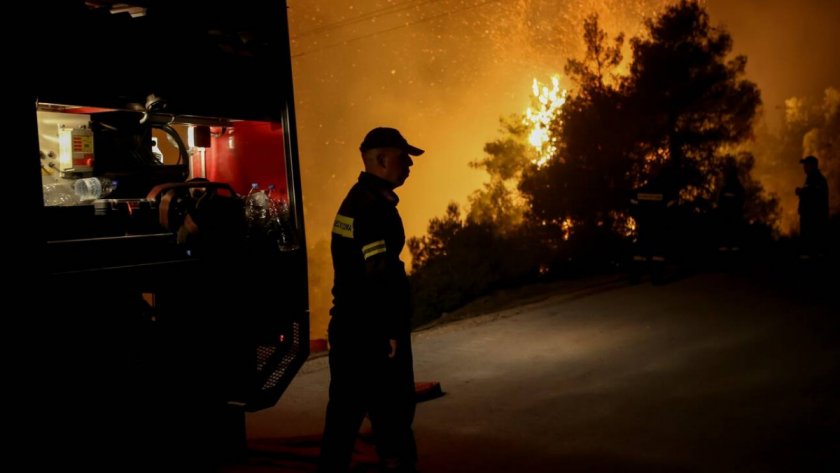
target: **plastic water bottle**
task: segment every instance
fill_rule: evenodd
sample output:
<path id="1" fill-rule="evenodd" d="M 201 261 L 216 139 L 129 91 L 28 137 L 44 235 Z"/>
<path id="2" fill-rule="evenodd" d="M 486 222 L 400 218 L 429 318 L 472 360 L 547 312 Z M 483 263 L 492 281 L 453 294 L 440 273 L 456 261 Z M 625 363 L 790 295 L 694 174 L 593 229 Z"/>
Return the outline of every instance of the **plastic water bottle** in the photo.
<path id="1" fill-rule="evenodd" d="M 268 207 L 267 212 L 268 219 L 273 222 L 278 216 L 276 203 L 277 195 L 275 191 L 276 187 L 274 184 L 269 184 L 267 188 L 266 195 Z"/>
<path id="2" fill-rule="evenodd" d="M 267 205 L 267 216 L 266 233 L 269 239 L 275 240 L 279 243 L 283 238 L 283 230 L 279 204 L 278 201 L 278 195 L 274 184 L 269 184 L 266 191 Z"/>
<path id="3" fill-rule="evenodd" d="M 281 231 L 280 232 L 280 238 L 278 242 L 278 246 L 281 251 L 292 251 L 298 249 L 299 245 L 297 239 L 295 229 L 292 223 L 292 218 L 289 204 L 287 200 L 282 199 L 278 201 L 278 212 Z"/>
<path id="4" fill-rule="evenodd" d="M 44 206 L 69 206 L 79 204 L 79 198 L 71 187 L 69 183 L 61 182 L 57 182 L 55 183 L 43 184 L 42 188 L 43 190 Z"/>
<path id="5" fill-rule="evenodd" d="M 259 189 L 258 183 L 252 183 L 251 188 L 245 199 L 245 213 L 249 228 L 252 232 L 264 230 L 268 219 L 268 207 L 267 198 L 265 192 Z"/>
<path id="6" fill-rule="evenodd" d="M 117 187 L 117 181 L 102 177 L 92 177 L 76 180 L 74 183 L 74 191 L 80 201 L 88 201 L 98 199 L 106 196 L 112 193 Z"/>
<path id="7" fill-rule="evenodd" d="M 269 219 L 268 228 L 270 237 L 277 241 L 279 251 L 292 251 L 299 247 L 296 241 L 294 230 L 291 224 L 291 219 L 290 208 L 288 202 L 285 198 L 275 191 L 275 185 L 269 184 L 267 193 L 269 210 L 268 213 Z"/>

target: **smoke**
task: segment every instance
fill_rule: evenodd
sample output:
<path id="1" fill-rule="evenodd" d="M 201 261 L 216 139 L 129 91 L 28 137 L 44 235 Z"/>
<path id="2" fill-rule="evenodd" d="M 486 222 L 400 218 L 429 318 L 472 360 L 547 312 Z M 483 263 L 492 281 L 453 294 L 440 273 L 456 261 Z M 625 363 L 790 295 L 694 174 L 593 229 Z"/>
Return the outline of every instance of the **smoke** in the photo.
<path id="1" fill-rule="evenodd" d="M 776 132 L 781 127 L 786 109 L 785 100 L 793 97 L 818 97 L 829 87 L 840 88 L 840 63 L 837 59 L 836 45 L 840 44 L 840 30 L 836 26 L 840 21 L 840 2 L 829 0 L 805 0 L 794 2 L 787 0 L 705 0 L 712 22 L 727 29 L 733 37 L 735 53 L 748 56 L 747 77 L 757 83 L 761 90 L 767 124 Z"/>
<path id="2" fill-rule="evenodd" d="M 398 127 L 410 142 L 428 151 L 416 160 L 410 179 L 398 192 L 401 197 L 400 209 L 408 236 L 424 235 L 429 219 L 442 213 L 450 201 L 465 203 L 469 195 L 487 179 L 485 174 L 467 165 L 482 156 L 483 145 L 497 137 L 499 117 L 522 112 L 530 105 L 532 79 L 546 80 L 563 69 L 567 58 L 583 53 L 582 32 L 583 18 L 596 11 L 608 32 L 634 34 L 642 30 L 642 18 L 655 12 L 665 0 L 586 0 L 563 2 L 552 0 L 363 0 L 352 2 L 321 0 L 289 0 L 289 10 L 306 228 L 310 254 L 312 337 L 325 336 L 331 277 L 330 259 L 313 253 L 327 250 L 332 221 L 340 202 L 362 168 L 357 149 L 363 135 L 371 128 L 382 125 Z"/>
<path id="3" fill-rule="evenodd" d="M 355 0 L 288 0 L 307 237 L 310 250 L 312 335 L 324 337 L 332 276 L 327 249 L 334 212 L 361 169 L 357 146 L 368 129 L 382 125 L 398 127 L 412 143 L 428 151 L 418 158 L 406 186 L 397 190 L 401 197 L 400 209 L 408 236 L 424 235 L 429 218 L 442 214 L 450 201 L 466 204 L 468 196 L 486 180 L 486 175 L 467 164 L 482 157 L 483 145 L 498 137 L 498 118 L 523 111 L 529 106 L 533 78 L 546 82 L 563 68 L 568 58 L 583 54 L 582 27 L 585 16 L 598 12 L 602 27 L 612 36 L 623 31 L 628 38 L 643 32 L 643 19 L 654 16 L 669 0 Z M 713 23 L 726 27 L 733 37 L 735 53 L 748 55 L 747 76 L 761 87 L 767 117 L 764 127 L 777 145 L 785 98 L 815 96 L 830 86 L 840 85 L 840 61 L 836 61 L 840 15 L 840 2 L 771 0 L 705 1 Z M 767 160 L 763 167 L 780 197 L 800 183 L 801 169 L 797 169 L 804 133 L 796 144 L 794 167 L 774 166 Z M 756 154 L 759 167 L 763 156 L 779 156 L 781 152 L 769 150 L 771 141 L 759 143 L 758 134 L 755 146 L 769 149 Z M 563 79 L 561 88 L 574 86 Z"/>
<path id="4" fill-rule="evenodd" d="M 766 190 L 778 196 L 781 208 L 781 219 L 778 223 L 778 228 L 782 234 L 798 233 L 798 202 L 794 189 L 804 184 L 805 174 L 798 160 L 807 155 L 817 156 L 821 170 L 828 180 L 829 187 L 830 209 L 832 214 L 840 213 L 840 90 L 830 87 L 819 97 L 792 97 L 785 100 L 784 119 L 779 129 L 772 129 L 765 124 L 759 128 L 754 145 L 754 152 L 756 156 L 756 166 L 754 171 Z"/>
<path id="5" fill-rule="evenodd" d="M 820 109 L 821 119 L 816 119 L 817 125 L 806 132 L 803 138 L 803 155 L 813 155 L 818 157 L 823 172 L 828 180 L 829 190 L 829 203 L 832 214 L 840 213 L 840 89 L 829 88 L 825 91 Z"/>

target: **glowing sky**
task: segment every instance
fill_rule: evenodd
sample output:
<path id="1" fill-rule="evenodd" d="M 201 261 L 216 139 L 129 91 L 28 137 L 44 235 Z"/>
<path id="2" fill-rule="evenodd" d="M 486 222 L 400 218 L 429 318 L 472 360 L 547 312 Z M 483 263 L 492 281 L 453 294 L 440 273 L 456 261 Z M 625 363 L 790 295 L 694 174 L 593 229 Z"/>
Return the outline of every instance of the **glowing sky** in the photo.
<path id="1" fill-rule="evenodd" d="M 309 238 L 319 238 L 318 228 L 328 229 L 334 210 L 360 168 L 356 148 L 365 131 L 380 124 L 398 126 L 410 140 L 429 151 L 419 161 L 403 190 L 401 207 L 408 235 L 422 234 L 429 218 L 442 212 L 449 200 L 463 202 L 467 194 L 478 187 L 484 176 L 466 165 L 481 154 L 482 145 L 495 136 L 499 116 L 525 111 L 533 78 L 548 81 L 552 73 L 561 72 L 567 58 L 581 51 L 580 27 L 583 16 L 598 11 L 608 32 L 638 33 L 642 19 L 667 2 L 656 0 L 617 1 L 487 0 L 289 0 L 300 152 L 303 161 Z M 749 56 L 748 77 L 759 84 L 768 113 L 779 109 L 786 97 L 821 93 L 826 86 L 840 84 L 840 60 L 836 48 L 840 43 L 840 5 L 839 1 L 709 0 L 707 4 L 713 23 L 725 26 L 734 36 L 736 52 Z"/>

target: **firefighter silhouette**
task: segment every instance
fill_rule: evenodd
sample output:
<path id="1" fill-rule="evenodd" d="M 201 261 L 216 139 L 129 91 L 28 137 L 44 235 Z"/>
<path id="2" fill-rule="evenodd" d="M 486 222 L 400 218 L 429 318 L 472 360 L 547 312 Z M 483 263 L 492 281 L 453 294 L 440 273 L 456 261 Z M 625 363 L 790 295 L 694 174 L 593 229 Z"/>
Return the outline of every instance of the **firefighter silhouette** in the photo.
<path id="1" fill-rule="evenodd" d="M 745 189 L 739 177 L 737 165 L 734 159 L 728 159 L 724 166 L 721 185 L 716 203 L 716 227 L 718 251 L 722 253 L 729 252 L 739 252 L 743 227 L 743 209 L 745 198 Z"/>
<path id="2" fill-rule="evenodd" d="M 826 254 L 828 245 L 829 205 L 829 200 L 827 180 L 820 170 L 818 159 L 814 156 L 808 156 L 800 160 L 806 175 L 805 185 L 796 188 L 795 192 L 799 199 L 798 211 L 800 218 L 800 231 L 802 248 L 800 257 L 805 260 L 814 257 L 822 257 Z"/>
<path id="3" fill-rule="evenodd" d="M 671 240 L 669 232 L 673 218 L 673 208 L 677 201 L 677 181 L 676 171 L 673 166 L 665 165 L 657 176 L 633 191 L 630 200 L 630 213 L 636 223 L 636 237 L 634 242 L 631 269 L 631 274 L 634 278 L 640 278 L 642 274 L 649 270 L 653 282 L 658 283 L 663 282 L 665 269 Z"/>

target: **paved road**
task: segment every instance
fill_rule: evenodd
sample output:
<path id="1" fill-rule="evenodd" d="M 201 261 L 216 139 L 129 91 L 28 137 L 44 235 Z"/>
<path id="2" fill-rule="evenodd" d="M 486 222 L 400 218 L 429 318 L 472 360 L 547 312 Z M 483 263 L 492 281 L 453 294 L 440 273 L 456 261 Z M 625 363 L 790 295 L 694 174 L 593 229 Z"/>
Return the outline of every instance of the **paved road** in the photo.
<path id="1" fill-rule="evenodd" d="M 647 284 L 614 286 L 596 293 L 559 294 L 535 303 L 415 333 L 416 372 L 418 380 L 440 380 L 446 396 L 419 405 L 415 427 L 420 453 L 420 468 L 424 473 L 473 472 L 784 472 L 840 471 L 840 306 L 797 274 L 768 272 L 748 274 L 720 273 L 699 274 L 660 287 Z M 250 446 L 256 451 L 248 465 L 235 471 L 312 471 L 324 410 L 328 380 L 325 358 L 310 361 L 275 408 L 248 415 Z M 361 462 L 370 461 L 371 450 L 362 448 Z"/>

